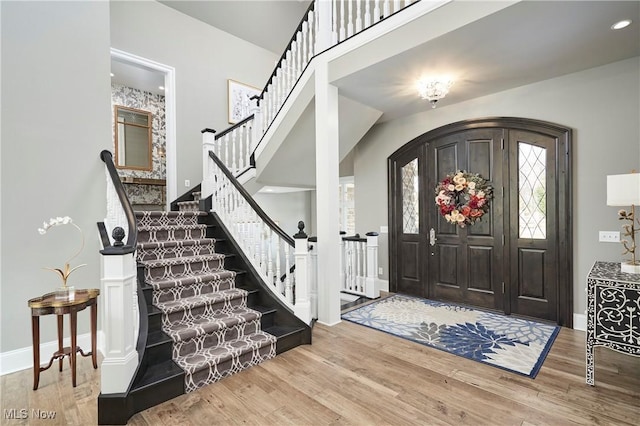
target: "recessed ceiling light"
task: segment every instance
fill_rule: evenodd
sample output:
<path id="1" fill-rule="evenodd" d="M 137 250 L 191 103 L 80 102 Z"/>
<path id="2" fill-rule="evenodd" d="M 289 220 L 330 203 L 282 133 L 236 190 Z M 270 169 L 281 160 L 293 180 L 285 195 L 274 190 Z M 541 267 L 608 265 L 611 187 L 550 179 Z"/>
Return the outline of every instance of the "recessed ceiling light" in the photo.
<path id="1" fill-rule="evenodd" d="M 632 21 L 628 19 L 626 19 L 618 22 L 611 26 L 611 28 L 615 30 L 622 29 L 628 26 L 632 23 Z"/>
<path id="2" fill-rule="evenodd" d="M 165 90 L 165 87 L 163 86 L 158 86 L 159 90 Z"/>
<path id="3" fill-rule="evenodd" d="M 114 73 L 110 73 L 110 76 L 113 77 L 115 76 Z"/>

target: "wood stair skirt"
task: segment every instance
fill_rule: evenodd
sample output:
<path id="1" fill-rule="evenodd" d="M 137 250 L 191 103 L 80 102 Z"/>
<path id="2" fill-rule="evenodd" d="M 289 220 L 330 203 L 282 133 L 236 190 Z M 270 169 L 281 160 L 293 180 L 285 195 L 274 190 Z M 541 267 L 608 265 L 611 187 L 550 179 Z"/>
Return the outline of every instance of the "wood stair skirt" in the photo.
<path id="1" fill-rule="evenodd" d="M 311 329 L 283 307 L 267 290 L 262 288 L 257 274 L 214 214 L 198 211 L 199 193 L 193 193 L 194 201 L 177 202 L 180 211 L 165 212 L 155 211 L 135 212 L 138 228 L 138 245 L 137 249 L 138 279 L 146 301 L 148 324 L 145 350 L 137 373 L 130 390 L 126 395 L 104 395 L 99 397 L 98 420 L 100 424 L 125 424 L 133 414 L 185 393 L 190 392 L 262 362 L 298 345 L 311 343 Z"/>

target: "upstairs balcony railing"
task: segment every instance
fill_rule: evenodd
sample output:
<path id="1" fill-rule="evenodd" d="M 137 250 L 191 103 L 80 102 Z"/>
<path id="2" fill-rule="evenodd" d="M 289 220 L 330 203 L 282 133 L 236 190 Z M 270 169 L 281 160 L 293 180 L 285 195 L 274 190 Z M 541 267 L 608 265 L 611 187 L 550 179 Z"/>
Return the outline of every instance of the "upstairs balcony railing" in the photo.
<path id="1" fill-rule="evenodd" d="M 260 95 L 253 99 L 253 110 L 251 115 L 215 136 L 215 142 L 210 147 L 232 173 L 237 176 L 253 165 L 252 155 L 276 118 L 310 62 L 317 55 L 362 32 L 420 0 L 314 0 L 306 11 Z M 206 164 L 207 150 L 205 151 L 203 160 Z M 203 196 L 212 195 L 203 193 Z"/>

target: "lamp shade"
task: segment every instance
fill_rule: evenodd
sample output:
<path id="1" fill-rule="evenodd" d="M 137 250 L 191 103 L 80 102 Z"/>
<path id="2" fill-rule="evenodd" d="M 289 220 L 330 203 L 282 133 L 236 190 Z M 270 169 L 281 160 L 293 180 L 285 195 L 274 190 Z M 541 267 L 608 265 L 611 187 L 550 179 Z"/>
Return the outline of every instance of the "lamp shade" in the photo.
<path id="1" fill-rule="evenodd" d="M 630 173 L 632 174 L 611 175 L 607 176 L 607 206 L 621 206 L 640 205 L 640 173 Z"/>

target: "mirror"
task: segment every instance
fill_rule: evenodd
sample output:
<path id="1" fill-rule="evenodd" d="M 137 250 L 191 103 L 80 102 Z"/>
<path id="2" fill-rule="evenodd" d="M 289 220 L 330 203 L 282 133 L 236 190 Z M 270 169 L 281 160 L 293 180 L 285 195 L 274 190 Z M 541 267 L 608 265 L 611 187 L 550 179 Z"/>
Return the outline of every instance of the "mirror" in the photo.
<path id="1" fill-rule="evenodd" d="M 152 171 L 152 114 L 149 112 L 116 105 L 115 108 L 115 163 L 117 168 Z"/>

